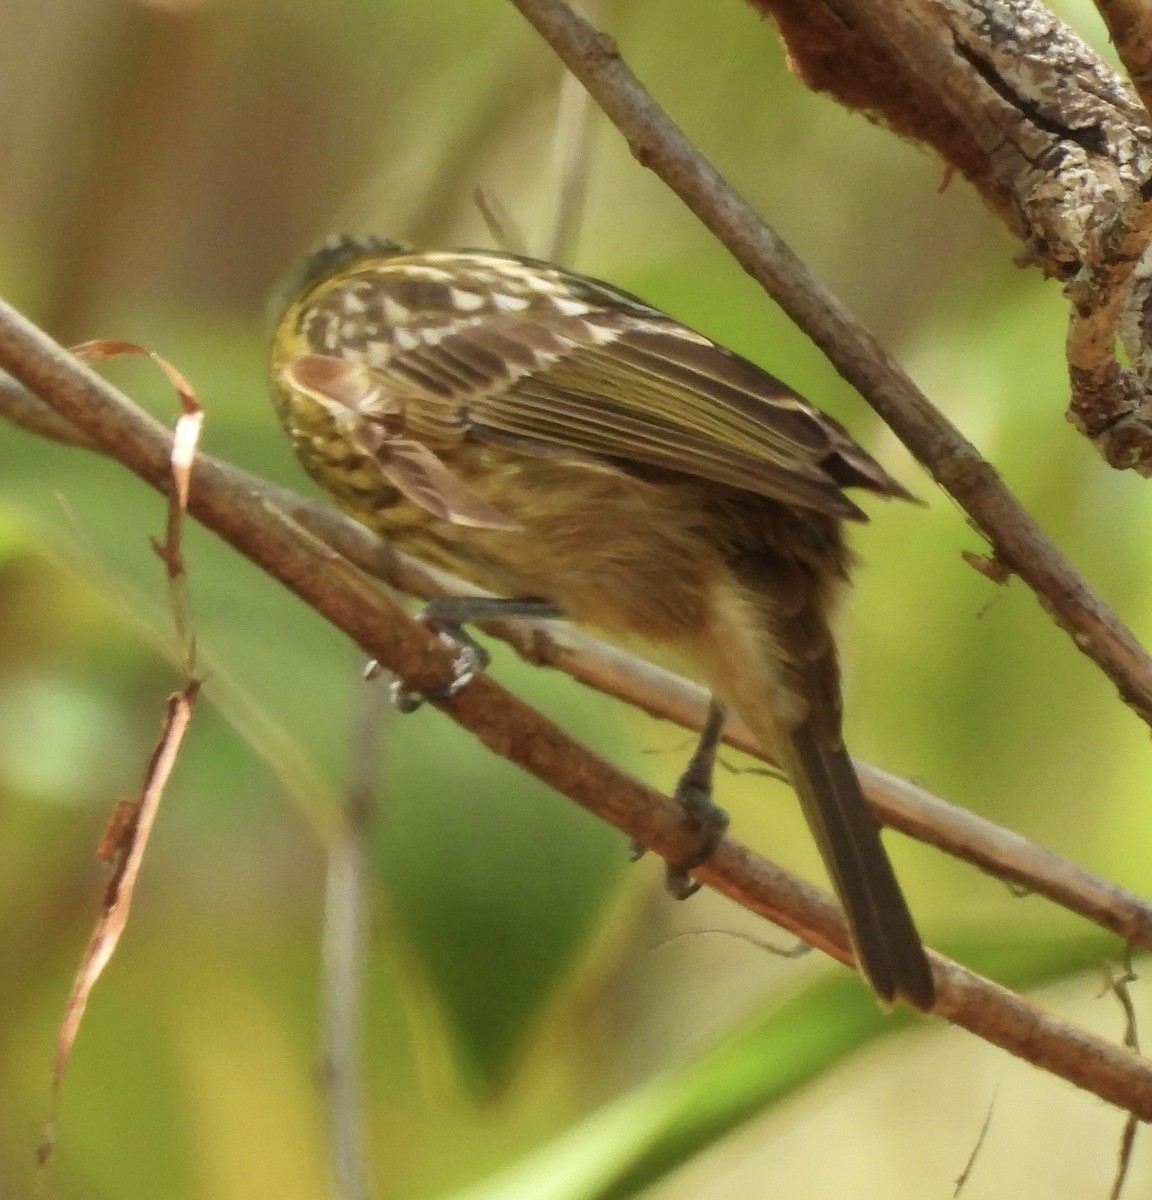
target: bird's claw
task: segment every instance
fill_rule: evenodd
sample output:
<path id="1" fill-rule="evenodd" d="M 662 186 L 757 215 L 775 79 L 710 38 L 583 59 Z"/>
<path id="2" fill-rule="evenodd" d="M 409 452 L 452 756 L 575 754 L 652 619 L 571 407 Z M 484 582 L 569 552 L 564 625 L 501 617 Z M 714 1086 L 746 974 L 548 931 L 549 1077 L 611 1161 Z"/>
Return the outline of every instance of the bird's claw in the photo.
<path id="1" fill-rule="evenodd" d="M 683 862 L 666 864 L 666 889 L 673 898 L 680 900 L 687 899 L 701 888 L 701 882 L 691 877 L 690 872 L 708 860 L 724 837 L 729 825 L 729 814 L 711 801 L 710 788 L 699 788 L 687 775 L 680 783 L 674 795 L 699 833 L 700 840 L 697 849 Z"/>
<path id="2" fill-rule="evenodd" d="M 700 840 L 697 848 L 689 858 L 677 863 L 666 863 L 666 889 L 673 898 L 679 900 L 687 899 L 700 889 L 703 884 L 691 877 L 690 872 L 708 860 L 724 837 L 729 824 L 729 814 L 712 802 L 709 787 L 701 787 L 689 772 L 680 780 L 674 796 L 699 834 Z M 630 844 L 630 858 L 634 862 L 645 853 L 645 848 L 634 840 Z"/>
<path id="3" fill-rule="evenodd" d="M 490 660 L 489 653 L 459 625 L 439 620 L 426 612 L 417 616 L 446 646 L 454 651 L 452 678 L 446 683 L 435 688 L 421 691 L 411 689 L 401 680 L 395 680 L 390 687 L 389 700 L 399 712 L 407 714 L 415 711 L 427 700 L 436 701 L 448 699 L 456 695 L 486 670 Z"/>

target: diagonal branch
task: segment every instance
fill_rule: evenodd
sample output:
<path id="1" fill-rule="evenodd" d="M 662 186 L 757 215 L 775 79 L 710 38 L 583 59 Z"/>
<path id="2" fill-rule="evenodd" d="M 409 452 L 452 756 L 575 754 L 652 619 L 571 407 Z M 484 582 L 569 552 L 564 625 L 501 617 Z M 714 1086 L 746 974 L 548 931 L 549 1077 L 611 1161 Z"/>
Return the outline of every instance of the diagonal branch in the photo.
<path id="1" fill-rule="evenodd" d="M 627 140 L 635 158 L 658 174 L 820 348 L 840 374 L 862 394 L 942 487 L 964 508 L 976 529 L 989 541 L 997 560 L 1026 582 L 1055 621 L 1116 685 L 1122 698 L 1147 723 L 1152 724 L 1152 657 L 1025 510 L 995 470 L 929 400 L 865 327 L 821 284 L 769 226 L 730 187 L 657 104 L 622 59 L 613 41 L 577 16 L 562 0 L 512 0 L 587 88 Z"/>
<path id="2" fill-rule="evenodd" d="M 199 458 L 192 472 L 189 512 L 284 584 L 386 666 L 424 692 L 450 675 L 449 652 L 424 628 L 409 618 L 349 563 L 256 492 L 240 485 L 217 463 Z M 682 861 L 696 848 L 697 834 L 677 803 L 606 763 L 483 675 L 439 707 L 494 750 L 671 861 Z M 1063 1021 L 940 955 L 932 954 L 938 997 L 935 1013 L 1145 1119 L 1152 1119 L 1152 1063 Z M 169 433 L 10 307 L 0 301 L 0 364 L 105 452 L 163 493 L 168 489 Z M 727 838 L 696 872 L 702 881 L 845 963 L 852 962 L 841 914 L 830 898 Z"/>

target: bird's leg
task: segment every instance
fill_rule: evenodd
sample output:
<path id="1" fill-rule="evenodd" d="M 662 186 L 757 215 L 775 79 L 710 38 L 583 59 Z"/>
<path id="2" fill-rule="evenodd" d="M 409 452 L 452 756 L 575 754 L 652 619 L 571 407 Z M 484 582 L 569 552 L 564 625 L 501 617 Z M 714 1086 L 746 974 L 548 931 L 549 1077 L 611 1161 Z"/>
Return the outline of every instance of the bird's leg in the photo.
<path id="1" fill-rule="evenodd" d="M 446 699 L 457 694 L 488 667 L 489 653 L 463 628 L 466 624 L 489 619 L 561 619 L 563 615 L 553 603 L 541 600 L 494 597 L 442 597 L 431 600 L 417 618 L 455 652 L 452 680 L 437 689 L 422 693 L 411 691 L 399 680 L 392 684 L 391 701 L 403 713 L 413 712 L 426 700 Z M 691 759 L 678 782 L 673 796 L 700 832 L 700 846 L 687 861 L 667 865 L 667 889 L 676 899 L 686 899 L 701 887 L 688 873 L 708 859 L 726 832 L 729 821 L 727 813 L 712 802 L 712 782 L 717 752 L 721 743 L 726 717 L 725 707 L 712 698 L 707 717 Z M 632 858 L 638 858 L 646 851 L 635 841 L 631 846 Z"/>
<path id="2" fill-rule="evenodd" d="M 555 605 L 541 600 L 488 597 L 462 597 L 447 596 L 434 598 L 416 618 L 454 651 L 453 678 L 448 683 L 428 692 L 418 693 L 410 690 L 400 681 L 394 682 L 390 692 L 392 703 L 403 713 L 413 712 L 427 699 L 438 700 L 454 696 L 486 669 L 490 660 L 488 653 L 464 628 L 466 624 L 489 619 L 559 619 L 562 615 Z"/>
<path id="3" fill-rule="evenodd" d="M 667 864 L 666 888 L 676 899 L 686 899 L 700 889 L 700 883 L 690 877 L 689 872 L 709 858 L 726 832 L 729 821 L 727 813 L 712 802 L 712 783 L 717 752 L 721 743 L 727 710 L 713 698 L 695 750 L 675 789 L 674 797 L 699 830 L 701 839 L 698 850 L 685 862 Z M 645 849 L 633 841 L 632 850 L 634 859 L 642 855 Z"/>

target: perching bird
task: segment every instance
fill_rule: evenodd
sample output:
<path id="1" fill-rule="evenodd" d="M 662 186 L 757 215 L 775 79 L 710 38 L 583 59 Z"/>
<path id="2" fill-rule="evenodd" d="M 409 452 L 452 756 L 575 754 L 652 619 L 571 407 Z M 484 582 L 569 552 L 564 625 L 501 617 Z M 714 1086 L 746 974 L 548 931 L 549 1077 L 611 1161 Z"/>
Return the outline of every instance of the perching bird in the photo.
<path id="1" fill-rule="evenodd" d="M 859 965 L 883 1003 L 900 998 L 925 1011 L 935 1000 L 930 966 L 842 741 L 839 671 L 828 616 L 851 563 L 841 524 L 867 518 L 843 490 L 851 486 L 892 498 L 908 493 L 835 422 L 762 369 L 622 290 L 537 260 L 482 251 L 421 252 L 379 239 L 340 237 L 312 253 L 276 326 L 271 367 L 276 406 L 306 469 L 349 513 L 405 551 L 510 599 L 540 602 L 617 642 L 647 644 L 678 660 L 710 688 L 718 704 L 736 711 L 785 770 L 803 806 L 844 909 Z"/>

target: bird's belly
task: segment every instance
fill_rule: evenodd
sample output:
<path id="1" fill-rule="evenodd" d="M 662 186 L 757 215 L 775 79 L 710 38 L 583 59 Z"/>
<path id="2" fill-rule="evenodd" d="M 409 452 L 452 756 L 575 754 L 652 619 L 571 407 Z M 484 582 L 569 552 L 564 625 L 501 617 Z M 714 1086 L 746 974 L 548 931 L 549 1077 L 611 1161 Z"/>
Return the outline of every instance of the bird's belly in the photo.
<path id="1" fill-rule="evenodd" d="M 475 528 L 449 522 L 407 499 L 385 478 L 378 463 L 334 435 L 319 412 L 296 412 L 293 427 L 298 452 L 307 469 L 351 515 L 409 554 L 499 595 L 550 601 L 568 618 L 616 641 L 674 648 L 691 642 L 707 623 L 717 583 L 731 575 L 723 556 L 723 533 L 710 517 L 698 480 L 657 481 L 645 480 L 608 462 L 539 457 L 492 447 L 463 446 L 443 455 L 446 467 L 517 527 L 509 530 Z"/>
<path id="2" fill-rule="evenodd" d="M 404 504 L 380 513 L 376 528 L 402 548 L 503 596 L 549 600 L 568 618 L 617 640 L 662 644 L 679 642 L 695 633 L 706 620 L 712 581 L 728 572 L 702 515 L 696 489 L 648 483 L 610 467 L 518 458 L 467 478 L 469 485 L 520 527 L 513 530 L 468 529 L 428 516 L 415 522 Z"/>

